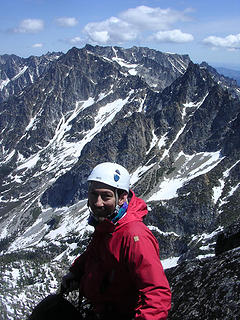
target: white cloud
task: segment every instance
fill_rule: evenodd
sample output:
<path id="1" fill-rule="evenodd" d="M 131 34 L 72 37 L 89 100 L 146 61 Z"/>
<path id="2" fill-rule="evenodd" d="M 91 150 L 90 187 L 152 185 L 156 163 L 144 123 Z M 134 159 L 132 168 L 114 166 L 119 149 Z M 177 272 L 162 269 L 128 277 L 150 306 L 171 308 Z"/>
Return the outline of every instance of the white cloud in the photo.
<path id="1" fill-rule="evenodd" d="M 87 35 L 93 42 L 97 42 L 103 44 L 109 43 L 113 41 L 114 42 L 116 42 L 121 43 L 125 41 L 134 40 L 137 38 L 138 32 L 134 26 L 120 19 L 115 17 L 112 17 L 104 21 L 97 23 L 89 23 L 85 26 L 84 31 Z"/>
<path id="2" fill-rule="evenodd" d="M 191 34 L 187 33 L 183 33 L 181 30 L 177 29 L 173 30 L 167 31 L 159 31 L 151 36 L 151 40 L 153 40 L 159 42 L 169 42 L 180 43 L 184 43 L 189 42 L 194 40 L 194 38 Z"/>
<path id="3" fill-rule="evenodd" d="M 72 17 L 62 17 L 57 19 L 56 20 L 56 21 L 59 26 L 66 27 L 73 27 L 77 25 L 78 24 L 78 20 L 76 18 Z"/>
<path id="4" fill-rule="evenodd" d="M 219 47 L 231 49 L 240 49 L 240 32 L 239 34 L 233 35 L 232 34 L 225 37 L 210 36 L 204 39 L 203 42 L 204 43 L 211 46 L 215 47 Z"/>
<path id="5" fill-rule="evenodd" d="M 102 31 L 96 31 L 96 30 L 91 32 L 91 36 L 94 41 L 102 43 L 106 43 L 110 40 L 110 36 L 109 31 L 104 30 Z"/>
<path id="6" fill-rule="evenodd" d="M 34 48 L 42 48 L 43 46 L 43 44 L 41 43 L 36 43 L 31 46 Z"/>
<path id="7" fill-rule="evenodd" d="M 83 42 L 83 39 L 77 36 L 69 40 L 70 43 L 74 45 L 77 44 L 79 44 Z"/>
<path id="8" fill-rule="evenodd" d="M 123 12 L 117 17 L 110 17 L 110 18 L 100 22 L 95 22 L 89 23 L 84 27 L 84 32 L 90 41 L 102 44 L 118 43 L 120 44 L 127 41 L 137 40 L 141 38 L 147 38 L 151 32 L 155 32 L 154 38 L 159 31 L 165 31 L 172 32 L 170 41 L 175 42 L 184 42 L 193 40 L 193 37 L 189 34 L 185 34 L 178 30 L 178 34 L 174 36 L 173 32 L 177 33 L 176 30 L 168 31 L 175 23 L 182 22 L 189 20 L 188 14 L 190 10 L 180 11 L 169 9 L 154 8 L 146 6 L 138 6 L 138 7 L 129 9 Z M 170 34 L 168 36 L 169 39 Z"/>
<path id="9" fill-rule="evenodd" d="M 171 25 L 179 21 L 184 21 L 188 20 L 188 19 L 184 12 L 173 10 L 169 8 L 165 9 L 148 7 L 149 6 L 140 6 L 138 7 L 129 9 L 124 12 L 120 15 L 121 19 L 143 30 L 165 30 L 170 29 Z"/>
<path id="10" fill-rule="evenodd" d="M 36 33 L 42 31 L 44 27 L 44 23 L 43 20 L 39 19 L 25 19 L 21 21 L 18 27 L 13 30 L 14 32 L 19 33 Z"/>

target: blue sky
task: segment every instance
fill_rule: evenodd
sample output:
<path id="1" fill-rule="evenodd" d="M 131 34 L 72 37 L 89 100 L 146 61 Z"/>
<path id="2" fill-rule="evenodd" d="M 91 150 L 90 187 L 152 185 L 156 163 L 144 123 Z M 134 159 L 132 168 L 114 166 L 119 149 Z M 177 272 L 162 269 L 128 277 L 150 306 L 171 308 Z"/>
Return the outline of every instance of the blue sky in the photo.
<path id="1" fill-rule="evenodd" d="M 115 45 L 127 48 L 134 46 L 143 46 L 166 52 L 188 54 L 193 61 L 197 63 L 205 61 L 214 66 L 221 66 L 233 68 L 240 70 L 240 0 L 154 0 L 150 1 L 144 0 L 122 0 L 118 1 L 106 0 L 1 0 L 0 25 L 0 54 L 15 54 L 22 57 L 27 57 L 31 55 L 39 55 L 54 51 L 66 52 L 73 46 L 81 48 L 87 43 L 104 46 Z"/>

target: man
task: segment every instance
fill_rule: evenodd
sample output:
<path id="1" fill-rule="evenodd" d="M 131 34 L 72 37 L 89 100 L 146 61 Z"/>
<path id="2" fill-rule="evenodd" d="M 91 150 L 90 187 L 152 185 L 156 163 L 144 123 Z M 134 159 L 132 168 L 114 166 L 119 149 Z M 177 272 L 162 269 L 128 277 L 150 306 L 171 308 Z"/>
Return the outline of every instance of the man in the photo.
<path id="1" fill-rule="evenodd" d="M 70 291 L 78 286 L 82 295 L 88 299 L 92 305 L 97 319 L 120 319 L 125 320 L 132 319 L 141 320 L 166 319 L 171 305 L 171 292 L 159 258 L 159 247 L 156 239 L 142 221 L 143 217 L 147 214 L 147 206 L 143 200 L 136 197 L 133 191 L 129 190 L 130 178 L 128 171 L 123 167 L 115 163 L 106 162 L 98 165 L 94 168 L 89 177 L 88 203 L 90 211 L 89 223 L 95 227 L 95 231 L 88 247 L 84 253 L 76 259 L 70 269 L 70 273 L 65 276 L 62 283 L 66 290 Z"/>

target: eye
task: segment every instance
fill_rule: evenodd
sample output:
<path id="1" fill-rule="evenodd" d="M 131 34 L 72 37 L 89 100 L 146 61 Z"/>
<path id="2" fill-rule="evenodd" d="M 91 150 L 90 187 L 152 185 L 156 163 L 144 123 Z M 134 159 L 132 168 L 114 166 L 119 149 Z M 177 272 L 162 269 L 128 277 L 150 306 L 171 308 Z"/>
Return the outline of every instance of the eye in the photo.
<path id="1" fill-rule="evenodd" d="M 108 200 L 112 198 L 112 195 L 106 194 L 105 194 L 101 196 L 103 200 L 107 201 Z"/>
<path id="2" fill-rule="evenodd" d="M 92 191 L 89 192 L 90 196 L 94 197 L 98 197 L 98 194 L 96 192 Z"/>

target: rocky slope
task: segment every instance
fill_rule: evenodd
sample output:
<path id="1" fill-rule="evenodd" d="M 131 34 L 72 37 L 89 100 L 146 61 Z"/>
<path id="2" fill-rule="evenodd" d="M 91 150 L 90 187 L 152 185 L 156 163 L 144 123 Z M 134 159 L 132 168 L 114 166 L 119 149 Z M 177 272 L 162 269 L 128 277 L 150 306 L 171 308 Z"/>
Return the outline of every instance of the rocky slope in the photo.
<path id="1" fill-rule="evenodd" d="M 7 100 L 11 96 L 20 92 L 26 87 L 32 83 L 44 73 L 47 72 L 48 68 L 52 61 L 59 58 L 63 54 L 59 52 L 60 53 L 49 53 L 40 57 L 32 56 L 28 58 L 22 58 L 15 55 L 4 55 L 0 56 L 0 102 Z"/>
<path id="2" fill-rule="evenodd" d="M 177 267 L 167 270 L 167 275 L 172 289 L 173 299 L 172 308 L 168 318 L 172 320 L 183 319 L 239 319 L 240 313 L 240 281 L 239 277 L 240 271 L 240 266 L 239 262 L 240 256 L 240 225 L 238 222 L 234 227 L 228 228 L 225 232 L 220 234 L 217 240 L 216 251 L 216 256 L 211 258 L 207 258 L 203 260 L 193 260 L 179 264 Z"/>

